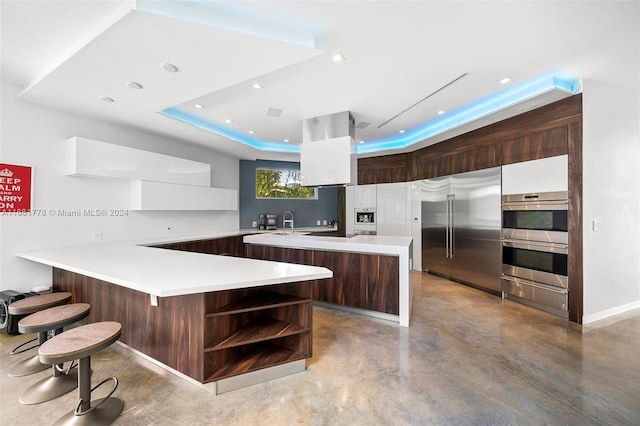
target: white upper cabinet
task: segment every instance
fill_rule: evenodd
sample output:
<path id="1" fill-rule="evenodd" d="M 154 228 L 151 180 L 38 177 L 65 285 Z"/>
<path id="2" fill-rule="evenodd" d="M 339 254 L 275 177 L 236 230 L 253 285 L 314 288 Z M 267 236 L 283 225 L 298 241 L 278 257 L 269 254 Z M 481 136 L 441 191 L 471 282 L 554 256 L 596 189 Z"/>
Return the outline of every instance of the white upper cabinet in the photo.
<path id="1" fill-rule="evenodd" d="M 234 189 L 210 188 L 211 168 L 209 164 L 93 140 L 79 137 L 74 137 L 65 141 L 66 175 L 73 176 L 122 179 L 130 181 L 130 209 L 135 211 L 142 210 L 238 210 L 238 191 Z"/>
<path id="2" fill-rule="evenodd" d="M 80 137 L 74 137 L 65 141 L 66 168 L 66 175 L 105 178 L 113 178 L 131 180 L 143 180 L 210 187 L 211 181 L 211 175 L 210 164 L 175 157 L 98 141 Z"/>
<path id="3" fill-rule="evenodd" d="M 238 191 L 231 189 L 212 188 L 206 187 L 136 180 L 131 182 L 130 195 L 130 210 L 238 210 Z"/>
<path id="4" fill-rule="evenodd" d="M 377 185 L 372 184 L 370 185 L 358 185 L 354 187 L 354 208 L 376 208 L 377 204 Z"/>
<path id="5" fill-rule="evenodd" d="M 568 191 L 568 155 L 558 156 L 518 163 L 502 166 L 502 195 L 515 194 L 545 192 Z"/>

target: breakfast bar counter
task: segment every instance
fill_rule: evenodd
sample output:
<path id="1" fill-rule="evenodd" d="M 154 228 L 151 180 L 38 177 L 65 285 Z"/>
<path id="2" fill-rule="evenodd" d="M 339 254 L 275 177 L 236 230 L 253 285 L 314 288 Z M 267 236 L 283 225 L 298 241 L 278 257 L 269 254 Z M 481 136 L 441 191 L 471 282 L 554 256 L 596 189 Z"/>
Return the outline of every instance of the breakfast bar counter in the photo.
<path id="1" fill-rule="evenodd" d="M 304 370 L 304 359 L 312 356 L 312 286 L 315 281 L 332 277 L 332 272 L 326 268 L 235 257 L 186 252 L 122 243 L 38 250 L 20 253 L 19 257 L 53 267 L 53 288 L 57 291 L 70 291 L 73 295 L 73 302 L 91 303 L 91 313 L 87 321 L 117 321 L 122 323 L 121 342 L 148 358 L 200 383 L 215 383 L 214 392 L 219 393 L 245 385 Z"/>

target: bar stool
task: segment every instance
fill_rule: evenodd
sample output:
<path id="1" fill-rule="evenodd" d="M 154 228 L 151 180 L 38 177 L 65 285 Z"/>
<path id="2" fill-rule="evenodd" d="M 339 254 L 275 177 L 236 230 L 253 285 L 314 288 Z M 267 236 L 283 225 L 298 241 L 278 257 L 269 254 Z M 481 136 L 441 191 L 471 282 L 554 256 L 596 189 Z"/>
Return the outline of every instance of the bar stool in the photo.
<path id="1" fill-rule="evenodd" d="M 119 416 L 124 407 L 124 401 L 118 398 L 110 396 L 117 390 L 118 382 L 116 377 L 107 378 L 91 389 L 91 355 L 113 344 L 121 336 L 121 324 L 113 321 L 105 321 L 80 326 L 53 337 L 39 347 L 39 356 L 42 363 L 57 364 L 79 359 L 78 376 L 78 387 L 79 401 L 75 409 L 67 413 L 57 421 L 54 425 L 109 425 Z M 91 393 L 109 380 L 114 380 L 114 387 L 105 398 L 97 399 L 92 407 Z"/>
<path id="2" fill-rule="evenodd" d="M 64 327 L 72 324 L 88 316 L 90 311 L 90 305 L 86 303 L 77 303 L 53 307 L 32 314 L 20 320 L 18 326 L 20 333 L 35 333 L 46 332 L 50 330 L 60 330 Z M 36 404 L 54 399 L 69 392 L 77 387 L 77 370 L 72 369 L 72 362 L 66 372 L 63 369 L 63 364 L 53 365 L 53 375 L 39 381 L 24 391 L 18 400 L 23 404 Z"/>
<path id="3" fill-rule="evenodd" d="M 68 292 L 56 292 L 26 298 L 13 303 L 8 306 L 8 312 L 12 315 L 29 315 L 39 311 L 53 307 L 68 304 L 71 300 L 72 294 Z M 8 371 L 8 375 L 13 377 L 24 376 L 42 371 L 50 367 L 50 366 L 40 362 L 37 354 L 34 356 L 21 361 L 11 366 Z M 48 338 L 48 333 L 45 331 L 39 333 L 38 340 L 38 344 L 33 347 L 43 344 Z M 17 350 L 32 340 L 20 345 L 12 350 L 11 354 L 21 353 L 31 348 L 19 351 Z"/>

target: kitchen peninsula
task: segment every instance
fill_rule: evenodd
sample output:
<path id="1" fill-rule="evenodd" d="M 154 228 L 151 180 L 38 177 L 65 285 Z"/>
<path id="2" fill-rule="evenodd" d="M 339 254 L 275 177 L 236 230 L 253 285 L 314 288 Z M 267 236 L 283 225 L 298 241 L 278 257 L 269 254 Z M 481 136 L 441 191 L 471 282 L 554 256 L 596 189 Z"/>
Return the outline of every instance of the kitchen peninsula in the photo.
<path id="1" fill-rule="evenodd" d="M 347 237 L 306 235 L 302 232 L 284 235 L 280 233 L 267 233 L 248 235 L 244 236 L 245 252 L 247 257 L 328 267 L 334 274 L 333 279 L 314 282 L 313 296 L 314 302 L 326 303 L 333 307 L 340 306 L 359 313 L 397 321 L 402 326 L 409 327 L 412 296 L 409 281 L 409 272 L 412 266 L 412 237 L 361 235 Z"/>
<path id="2" fill-rule="evenodd" d="M 200 383 L 216 382 L 218 393 L 240 385 L 229 381 L 244 376 L 244 385 L 304 370 L 304 359 L 312 356 L 312 309 L 311 302 L 313 281 L 332 277 L 332 272 L 325 268 L 234 257 L 176 251 L 123 243 L 85 246 L 23 252 L 19 257 L 53 267 L 53 289 L 73 292 L 75 302 L 89 302 L 92 307 L 88 322 L 110 320 L 122 322 L 121 342 L 142 354 Z M 246 378 L 260 369 L 260 378 Z"/>

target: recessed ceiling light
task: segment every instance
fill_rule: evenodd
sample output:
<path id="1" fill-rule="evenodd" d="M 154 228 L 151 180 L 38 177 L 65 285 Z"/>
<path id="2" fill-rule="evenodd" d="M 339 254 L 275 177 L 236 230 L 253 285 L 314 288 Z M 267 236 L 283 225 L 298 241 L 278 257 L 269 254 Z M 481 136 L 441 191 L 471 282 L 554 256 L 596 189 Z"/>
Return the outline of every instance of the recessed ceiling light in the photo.
<path id="1" fill-rule="evenodd" d="M 97 98 L 101 100 L 101 101 L 110 103 L 114 102 L 114 99 L 106 96 L 100 96 Z"/>
<path id="2" fill-rule="evenodd" d="M 403 130 L 399 130 L 399 132 L 400 134 L 405 133 L 405 132 L 404 128 Z"/>
<path id="3" fill-rule="evenodd" d="M 366 142 L 364 140 L 360 140 L 359 142 L 360 144 L 364 144 Z"/>
<path id="4" fill-rule="evenodd" d="M 138 90 L 143 88 L 143 86 L 139 83 L 135 81 L 126 81 L 125 84 L 130 88 Z"/>
<path id="5" fill-rule="evenodd" d="M 160 64 L 161 68 L 168 72 L 173 73 L 178 72 L 178 68 L 176 65 L 166 62 L 164 62 Z"/>
<path id="6" fill-rule="evenodd" d="M 251 130 L 249 130 L 248 133 L 251 134 L 255 134 L 255 131 Z"/>
<path id="7" fill-rule="evenodd" d="M 252 85 L 252 87 L 256 89 L 260 89 L 264 87 L 260 84 L 261 83 L 255 82 Z"/>
<path id="8" fill-rule="evenodd" d="M 231 119 L 227 119 L 229 118 L 225 119 L 225 122 L 227 123 L 231 123 L 235 122 Z"/>
<path id="9" fill-rule="evenodd" d="M 446 112 L 443 110 L 441 110 L 437 112 L 438 115 L 442 115 Z"/>
<path id="10" fill-rule="evenodd" d="M 200 109 L 204 108 L 204 105 L 197 103 L 193 105 L 195 106 L 193 107 Z"/>
<path id="11" fill-rule="evenodd" d="M 284 139 L 285 144 L 286 143 L 289 143 L 290 142 L 289 139 Z"/>
<path id="12" fill-rule="evenodd" d="M 345 60 L 345 58 L 342 52 L 337 52 L 332 55 L 332 58 L 334 62 L 341 62 Z"/>
<path id="13" fill-rule="evenodd" d="M 504 84 L 509 83 L 512 79 L 509 77 L 505 77 L 500 80 L 499 81 L 500 84 Z"/>

